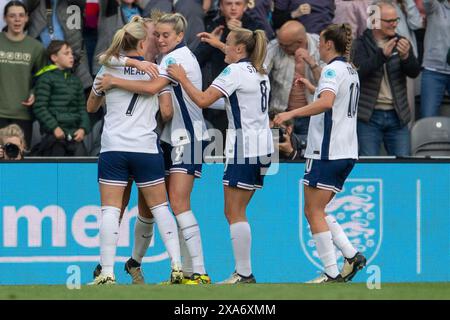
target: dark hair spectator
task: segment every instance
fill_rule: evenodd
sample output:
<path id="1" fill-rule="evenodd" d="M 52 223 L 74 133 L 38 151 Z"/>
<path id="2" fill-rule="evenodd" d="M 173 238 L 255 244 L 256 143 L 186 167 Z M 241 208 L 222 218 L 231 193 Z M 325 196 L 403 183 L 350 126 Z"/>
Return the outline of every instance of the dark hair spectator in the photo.
<path id="1" fill-rule="evenodd" d="M 380 154 L 380 146 L 383 141 L 388 155 L 405 156 L 410 155 L 410 138 L 408 124 L 411 120 L 411 112 L 408 104 L 406 90 L 406 77 L 416 78 L 420 72 L 420 66 L 409 41 L 395 32 L 399 19 L 396 9 L 392 4 L 386 1 L 381 1 L 377 4 L 380 9 L 380 17 L 376 19 L 375 24 L 380 26 L 372 29 L 367 29 L 362 36 L 355 41 L 353 53 L 353 61 L 357 68 L 361 85 L 358 112 L 358 126 L 359 154 L 365 156 L 376 156 Z"/>
<path id="2" fill-rule="evenodd" d="M 64 40 L 68 42 L 73 50 L 75 58 L 75 66 L 74 64 L 75 73 L 81 80 L 85 89 L 92 87 L 92 77 L 89 68 L 89 64 L 83 39 L 81 22 L 84 8 L 86 1 L 78 0 L 48 0 L 44 1 L 32 0 L 25 1 L 30 10 L 29 36 L 38 39 L 47 47 L 52 40 Z M 51 16 L 47 13 L 51 11 Z"/>
<path id="3" fill-rule="evenodd" d="M 297 20 L 304 25 L 308 33 L 313 33 L 320 34 L 320 32 L 332 23 L 335 12 L 335 5 L 334 0 L 274 0 L 273 24 L 275 29 L 279 29 L 287 20 Z"/>
<path id="4" fill-rule="evenodd" d="M 86 108 L 82 84 L 80 80 L 70 72 L 74 62 L 72 50 L 68 43 L 64 41 L 56 40 L 50 43 L 47 50 L 52 64 L 42 69 L 38 74 L 38 78 L 36 84 L 36 101 L 33 111 L 40 125 L 41 131 L 44 135 L 41 142 L 36 146 L 34 155 L 45 156 L 86 156 L 87 153 L 83 143 L 85 135 L 89 133 L 90 127 L 89 117 Z"/>
<path id="5" fill-rule="evenodd" d="M 421 117 L 438 116 L 445 92 L 450 95 L 450 0 L 422 0 L 427 14 L 427 25 L 425 37 L 425 43 L 422 80 L 421 89 Z"/>
<path id="6" fill-rule="evenodd" d="M 21 1 L 11 1 L 5 6 L 3 16 L 7 25 L 2 33 L 0 33 L 0 128 L 4 127 L 10 124 L 15 123 L 19 125 L 24 132 L 27 145 L 30 145 L 32 133 L 32 117 L 31 108 L 35 99 L 32 89 L 32 75 L 46 64 L 45 50 L 41 43 L 26 35 L 24 29 L 29 19 L 27 7 Z"/>

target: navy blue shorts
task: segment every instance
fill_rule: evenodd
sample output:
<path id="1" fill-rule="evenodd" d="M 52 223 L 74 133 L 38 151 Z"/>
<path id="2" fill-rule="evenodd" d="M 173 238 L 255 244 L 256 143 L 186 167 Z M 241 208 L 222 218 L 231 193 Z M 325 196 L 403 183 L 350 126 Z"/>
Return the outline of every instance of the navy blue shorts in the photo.
<path id="1" fill-rule="evenodd" d="M 173 147 L 169 144 L 164 142 L 161 143 L 161 147 L 163 151 L 164 156 L 165 174 L 168 175 L 171 173 L 184 173 L 189 175 L 193 175 L 197 178 L 201 178 L 203 158 L 203 153 L 206 146 L 207 142 L 203 141 L 191 143 L 175 147 Z"/>
<path id="2" fill-rule="evenodd" d="M 341 191 L 346 179 L 355 165 L 356 159 L 325 160 L 307 159 L 305 165 L 305 172 L 303 180 L 304 184 L 309 186 L 332 191 L 336 193 Z"/>
<path id="3" fill-rule="evenodd" d="M 156 154 L 113 151 L 100 153 L 98 160 L 98 182 L 103 184 L 121 186 L 126 186 L 132 176 L 138 187 L 144 187 L 153 186 L 164 182 L 164 161 L 161 153 Z"/>
<path id="4" fill-rule="evenodd" d="M 261 161 L 261 158 L 246 158 L 241 161 L 235 161 L 228 163 L 228 160 L 225 164 L 225 169 L 223 179 L 223 184 L 227 186 L 240 188 L 247 190 L 252 190 L 261 189 L 263 186 L 264 178 L 267 171 L 270 166 L 270 156 Z"/>

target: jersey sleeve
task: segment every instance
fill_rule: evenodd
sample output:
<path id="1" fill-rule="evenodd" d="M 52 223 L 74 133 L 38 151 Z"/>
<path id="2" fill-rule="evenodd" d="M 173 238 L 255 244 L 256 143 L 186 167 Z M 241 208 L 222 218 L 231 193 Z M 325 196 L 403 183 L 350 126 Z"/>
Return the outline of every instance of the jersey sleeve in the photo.
<path id="1" fill-rule="evenodd" d="M 169 94 L 171 93 L 170 86 L 167 86 L 163 88 L 158 94 L 158 96 L 162 96 L 161 95 L 169 93 Z"/>
<path id="2" fill-rule="evenodd" d="M 211 86 L 219 90 L 228 98 L 236 91 L 239 85 L 239 81 L 240 77 L 239 78 L 238 70 L 231 65 L 228 65 L 221 73 L 213 82 Z"/>
<path id="3" fill-rule="evenodd" d="M 165 78 L 172 82 L 174 86 L 178 85 L 178 82 L 168 74 L 167 69 L 168 66 L 172 64 L 179 63 L 175 57 L 170 54 L 167 54 L 162 60 L 159 66 L 159 70 L 160 76 Z"/>
<path id="4" fill-rule="evenodd" d="M 339 84 L 338 81 L 338 70 L 334 67 L 329 65 L 325 67 L 324 67 L 322 71 L 321 77 L 318 84 L 318 94 L 319 94 L 324 91 L 330 91 L 337 95 L 338 91 Z"/>

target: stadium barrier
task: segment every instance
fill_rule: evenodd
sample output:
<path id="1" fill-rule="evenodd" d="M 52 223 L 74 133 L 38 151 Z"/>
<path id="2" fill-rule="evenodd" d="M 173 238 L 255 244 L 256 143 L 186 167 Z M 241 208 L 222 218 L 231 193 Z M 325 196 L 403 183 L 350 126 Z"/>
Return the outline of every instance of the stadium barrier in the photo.
<path id="1" fill-rule="evenodd" d="M 383 282 L 398 282 L 449 281 L 450 250 L 450 160 L 414 160 L 392 161 L 386 160 L 363 160 L 357 163 L 342 191 L 327 209 L 341 223 L 352 242 L 368 259 L 368 266 L 354 278 L 355 282 L 364 282 L 375 274 Z M 65 284 L 72 270 L 80 270 L 82 284 L 91 281 L 93 269 L 99 261 L 98 234 L 100 211 L 96 159 L 84 161 L 68 160 L 55 161 L 33 161 L 0 163 L 0 284 Z M 303 214 L 302 178 L 304 169 L 304 162 L 276 164 L 272 169 L 279 173 L 266 177 L 264 188 L 256 193 L 247 212 L 252 231 L 252 265 L 257 281 L 270 283 L 303 282 L 315 276 L 320 267 L 313 241 Z M 229 230 L 223 211 L 222 164 L 205 164 L 202 178 L 196 180 L 192 200 L 192 207 L 201 228 L 207 270 L 214 282 L 226 278 L 234 269 Z M 130 283 L 129 279 L 123 270 L 123 264 L 131 254 L 134 221 L 137 210 L 137 194 L 134 186 L 128 209 L 122 219 L 115 272 L 118 283 Z M 167 254 L 155 227 L 155 236 L 145 258 L 143 267 L 147 282 L 154 283 L 168 279 L 170 265 Z"/>

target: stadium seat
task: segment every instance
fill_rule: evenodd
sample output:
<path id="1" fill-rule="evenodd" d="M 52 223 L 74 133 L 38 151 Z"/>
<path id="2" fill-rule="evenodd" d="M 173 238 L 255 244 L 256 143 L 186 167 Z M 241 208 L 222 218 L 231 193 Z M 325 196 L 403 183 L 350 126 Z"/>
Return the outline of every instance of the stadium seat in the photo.
<path id="1" fill-rule="evenodd" d="M 411 150 L 413 156 L 450 156 L 450 117 L 430 117 L 418 120 L 413 126 L 411 130 Z"/>

